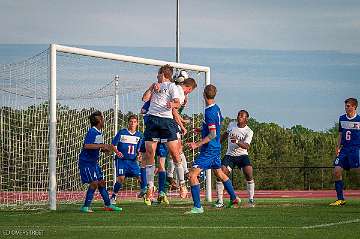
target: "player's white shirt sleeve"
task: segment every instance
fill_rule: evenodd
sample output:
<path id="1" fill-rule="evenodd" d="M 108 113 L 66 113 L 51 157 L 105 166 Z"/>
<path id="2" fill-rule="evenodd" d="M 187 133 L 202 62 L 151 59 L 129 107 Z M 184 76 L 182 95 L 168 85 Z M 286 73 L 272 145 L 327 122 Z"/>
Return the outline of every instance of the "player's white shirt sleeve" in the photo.
<path id="1" fill-rule="evenodd" d="M 169 91 L 171 98 L 171 100 L 178 99 L 180 99 L 180 92 L 178 86 L 174 83 L 170 83 L 169 86 Z"/>
<path id="2" fill-rule="evenodd" d="M 181 105 L 183 105 L 185 100 L 185 95 L 183 89 L 180 85 L 177 85 L 179 95 L 178 99 L 179 99 Z"/>
<path id="3" fill-rule="evenodd" d="M 253 137 L 253 131 L 248 127 L 247 133 L 245 139 L 244 138 L 244 143 L 246 143 L 250 145 L 251 142 Z"/>

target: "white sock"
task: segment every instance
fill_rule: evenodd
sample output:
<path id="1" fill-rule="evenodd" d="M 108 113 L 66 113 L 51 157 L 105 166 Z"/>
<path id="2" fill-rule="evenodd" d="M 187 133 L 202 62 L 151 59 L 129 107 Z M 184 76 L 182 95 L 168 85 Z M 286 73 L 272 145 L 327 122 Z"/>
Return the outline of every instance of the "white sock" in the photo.
<path id="1" fill-rule="evenodd" d="M 167 173 L 167 177 L 173 178 L 174 176 L 175 165 L 173 161 L 174 160 L 169 160 L 168 162 Z"/>
<path id="2" fill-rule="evenodd" d="M 223 195 L 224 187 L 223 182 L 219 181 L 217 181 L 216 184 L 216 191 L 219 203 L 223 203 Z"/>
<path id="3" fill-rule="evenodd" d="M 245 182 L 247 183 L 247 190 L 249 198 L 249 199 L 253 199 L 254 197 L 254 193 L 255 185 L 254 180 L 249 181 Z"/>
<path id="4" fill-rule="evenodd" d="M 186 158 L 183 152 L 182 154 L 181 152 L 180 157 L 181 158 L 184 171 L 185 174 L 189 172 L 187 165 L 187 163 Z"/>
<path id="5" fill-rule="evenodd" d="M 147 182 L 150 188 L 152 188 L 154 185 L 154 169 L 155 169 L 154 165 L 146 165 L 146 172 Z"/>
<path id="6" fill-rule="evenodd" d="M 180 162 L 176 164 L 175 163 L 176 174 L 177 172 L 177 177 L 179 181 L 180 185 L 181 185 L 185 183 L 184 176 L 184 169 L 181 162 Z"/>

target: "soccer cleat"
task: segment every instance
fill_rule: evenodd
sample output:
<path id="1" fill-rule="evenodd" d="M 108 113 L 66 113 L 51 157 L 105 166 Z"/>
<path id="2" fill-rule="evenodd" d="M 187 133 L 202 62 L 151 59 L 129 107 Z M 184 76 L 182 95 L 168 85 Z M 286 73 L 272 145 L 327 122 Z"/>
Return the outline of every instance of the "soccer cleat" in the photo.
<path id="1" fill-rule="evenodd" d="M 255 200 L 253 199 L 249 199 L 248 202 L 248 206 L 251 208 L 255 207 Z"/>
<path id="2" fill-rule="evenodd" d="M 158 199 L 157 200 L 159 204 L 164 204 L 169 205 L 169 201 L 166 194 L 164 192 L 160 192 L 158 196 Z"/>
<path id="3" fill-rule="evenodd" d="M 231 208 L 238 208 L 240 207 L 241 199 L 238 197 L 237 196 L 234 200 L 230 201 L 228 207 Z"/>
<path id="4" fill-rule="evenodd" d="M 200 214 L 204 213 L 204 211 L 203 207 L 197 208 L 198 207 L 194 207 L 189 211 L 185 212 L 185 214 Z"/>
<path id="5" fill-rule="evenodd" d="M 92 211 L 89 207 L 82 206 L 80 210 L 81 212 L 86 213 L 93 213 L 93 209 Z"/>
<path id="6" fill-rule="evenodd" d="M 218 208 L 223 208 L 224 207 L 224 203 L 222 202 L 219 201 L 221 200 L 217 200 L 213 205 L 213 207 Z"/>
<path id="7" fill-rule="evenodd" d="M 188 191 L 185 184 L 182 184 L 180 187 L 180 197 L 184 199 L 187 197 Z"/>
<path id="8" fill-rule="evenodd" d="M 104 209 L 104 211 L 115 211 L 119 212 L 122 211 L 122 208 L 118 207 L 114 205 L 110 204 L 109 206 L 105 206 Z"/>
<path id="9" fill-rule="evenodd" d="M 342 206 L 346 204 L 346 201 L 344 200 L 336 200 L 336 201 L 328 205 L 333 206 Z"/>
<path id="10" fill-rule="evenodd" d="M 146 197 L 145 195 L 144 197 L 144 201 L 145 205 L 150 206 L 152 205 L 152 203 L 151 199 Z"/>

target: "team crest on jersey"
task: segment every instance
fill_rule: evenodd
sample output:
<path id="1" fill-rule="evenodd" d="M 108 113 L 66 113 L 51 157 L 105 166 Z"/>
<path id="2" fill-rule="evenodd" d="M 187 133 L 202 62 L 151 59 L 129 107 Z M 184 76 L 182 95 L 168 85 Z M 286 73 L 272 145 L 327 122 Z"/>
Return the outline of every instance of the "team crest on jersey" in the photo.
<path id="1" fill-rule="evenodd" d="M 129 135 L 121 135 L 120 140 L 121 143 L 133 144 L 137 144 L 139 142 L 140 138 L 140 137 Z"/>
<path id="2" fill-rule="evenodd" d="M 360 129 L 360 122 L 343 121 L 342 121 L 340 123 L 342 128 L 344 129 L 353 130 L 351 129 L 356 129 L 356 130 Z"/>

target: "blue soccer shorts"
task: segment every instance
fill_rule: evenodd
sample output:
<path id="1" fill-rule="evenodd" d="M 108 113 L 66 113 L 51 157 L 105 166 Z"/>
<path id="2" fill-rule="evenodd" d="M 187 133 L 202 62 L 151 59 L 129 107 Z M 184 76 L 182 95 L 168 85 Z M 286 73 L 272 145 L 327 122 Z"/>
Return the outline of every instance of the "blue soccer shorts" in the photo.
<path id="1" fill-rule="evenodd" d="M 338 156 L 334 161 L 333 165 L 335 166 L 339 166 L 345 170 L 349 170 L 355 168 L 359 168 L 360 166 L 360 147 L 343 147 L 340 151 L 339 155 Z"/>
<path id="2" fill-rule="evenodd" d="M 93 165 L 79 166 L 80 172 L 81 180 L 83 184 L 87 183 L 89 184 L 92 182 L 96 181 L 100 181 L 104 179 L 102 170 L 98 164 Z"/>
<path id="3" fill-rule="evenodd" d="M 140 175 L 140 167 L 137 161 L 135 160 L 129 160 L 117 159 L 116 162 L 116 174 L 117 176 L 134 177 L 139 177 Z"/>
<path id="4" fill-rule="evenodd" d="M 200 152 L 200 154 L 195 160 L 195 161 L 192 166 L 194 168 L 199 168 L 203 170 L 212 169 L 217 169 L 221 168 L 221 162 L 220 155 L 220 151 L 216 150 L 217 151 L 208 151 Z"/>
<path id="5" fill-rule="evenodd" d="M 163 143 L 176 140 L 178 139 L 177 134 L 178 130 L 176 122 L 173 119 L 169 118 L 164 118 L 156 116 L 150 115 L 149 116 L 148 121 L 146 125 L 146 128 L 144 133 L 144 137 L 145 141 L 154 141 Z"/>
<path id="6" fill-rule="evenodd" d="M 167 147 L 165 143 L 158 143 L 157 146 L 156 151 L 156 155 L 162 157 L 167 157 L 167 156 L 169 152 Z M 140 147 L 140 150 L 138 150 L 142 153 L 145 153 L 146 152 L 145 141 L 142 141 L 142 143 Z"/>
<path id="7" fill-rule="evenodd" d="M 225 155 L 222 161 L 222 165 L 226 167 L 231 167 L 229 168 L 233 169 L 236 167 L 238 167 L 240 169 L 245 167 L 246 166 L 252 166 L 248 155 L 235 156 Z"/>

